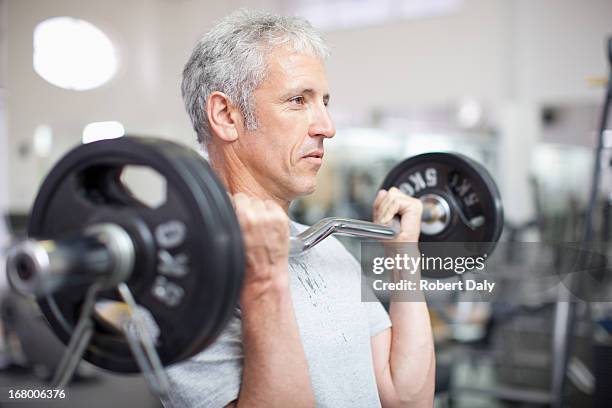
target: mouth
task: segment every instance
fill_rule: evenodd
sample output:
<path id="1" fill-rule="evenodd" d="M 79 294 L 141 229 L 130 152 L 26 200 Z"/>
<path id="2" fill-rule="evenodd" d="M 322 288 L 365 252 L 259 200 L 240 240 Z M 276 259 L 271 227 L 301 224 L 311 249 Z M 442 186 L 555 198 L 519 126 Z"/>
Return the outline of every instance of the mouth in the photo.
<path id="1" fill-rule="evenodd" d="M 303 155 L 303 159 L 316 164 L 321 164 L 323 159 L 324 153 L 322 150 L 317 150 L 309 153 L 304 156 Z"/>

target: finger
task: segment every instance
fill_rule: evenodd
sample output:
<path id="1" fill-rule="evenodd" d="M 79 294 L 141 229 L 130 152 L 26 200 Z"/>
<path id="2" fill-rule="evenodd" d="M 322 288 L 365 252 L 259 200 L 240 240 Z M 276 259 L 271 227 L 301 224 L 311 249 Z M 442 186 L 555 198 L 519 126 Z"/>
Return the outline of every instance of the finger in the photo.
<path id="1" fill-rule="evenodd" d="M 264 203 L 266 209 L 272 212 L 277 213 L 280 211 L 280 212 L 284 213 L 284 212 L 280 206 L 275 202 L 271 200 L 266 200 L 262 203 Z"/>
<path id="2" fill-rule="evenodd" d="M 286 231 L 288 235 L 289 233 L 290 225 L 289 218 L 284 210 L 275 202 L 271 200 L 266 200 L 264 203 L 267 211 L 274 215 L 274 216 L 284 220 L 283 227 L 284 229 L 286 225 Z M 285 229 L 282 230 L 285 231 Z"/>
<path id="3" fill-rule="evenodd" d="M 237 193 L 232 196 L 232 204 L 233 202 L 235 208 L 240 208 L 244 207 L 249 200 L 248 196 L 242 193 Z"/>
<path id="4" fill-rule="evenodd" d="M 268 223 L 269 215 L 267 211 L 266 212 L 266 207 L 263 201 L 258 199 L 251 200 L 250 211 L 250 216 L 251 214 L 253 224 L 257 226 L 254 230 L 254 238 L 260 243 L 265 242 L 269 233 L 268 229 L 266 227 Z"/>
<path id="5" fill-rule="evenodd" d="M 380 202 L 380 203 L 376 209 L 375 217 L 375 221 L 381 223 L 383 217 L 386 212 L 386 208 L 389 206 L 390 198 L 387 194 L 386 198 Z"/>
<path id="6" fill-rule="evenodd" d="M 256 206 L 253 199 L 243 194 L 235 197 L 236 207 L 235 213 L 236 213 L 239 224 L 243 233 L 242 236 L 246 247 L 256 246 L 260 243 L 258 233 L 257 222 L 259 215 L 258 211 L 255 210 Z"/>
<path id="7" fill-rule="evenodd" d="M 398 197 L 399 208 L 398 211 L 400 215 L 409 214 L 412 216 L 420 218 L 421 217 L 423 208 L 422 203 L 419 199 L 417 199 L 407 196 L 403 197 Z"/>
<path id="8" fill-rule="evenodd" d="M 388 192 L 386 190 L 382 189 L 380 190 L 379 190 L 375 198 L 375 200 L 373 204 L 373 207 L 376 208 L 378 207 Z"/>
<path id="9" fill-rule="evenodd" d="M 288 246 L 282 245 L 281 242 L 286 242 L 289 238 L 289 220 L 284 210 L 277 204 L 269 199 L 263 202 L 265 209 L 265 214 L 267 230 L 263 238 L 265 245 L 268 263 L 274 263 Z"/>
<path id="10" fill-rule="evenodd" d="M 401 215 L 400 228 L 403 235 L 403 239 L 412 242 L 417 242 L 420 234 L 422 211 L 422 204 L 420 200 L 412 198 L 410 198 L 402 202 L 400 211 Z"/>
<path id="11" fill-rule="evenodd" d="M 399 208 L 399 204 L 397 201 L 393 201 L 388 208 L 382 219 L 384 224 L 390 224 L 393 218 L 397 215 L 398 215 Z"/>
<path id="12" fill-rule="evenodd" d="M 273 233 L 275 238 L 281 237 L 286 234 L 288 237 L 289 233 L 289 219 L 287 215 L 283 209 L 275 202 L 267 199 L 264 203 L 265 209 L 265 213 L 269 221 L 272 226 L 270 233 Z"/>
<path id="13" fill-rule="evenodd" d="M 384 199 L 379 212 L 379 219 L 381 223 L 385 224 L 389 222 L 397 213 L 399 208 L 399 204 L 397 198 L 393 197 L 390 194 L 385 201 Z"/>
<path id="14" fill-rule="evenodd" d="M 388 212 L 388 209 L 396 199 L 395 195 L 390 189 L 385 195 L 381 201 L 378 209 L 379 213 L 379 218 Z"/>
<path id="15" fill-rule="evenodd" d="M 244 215 L 244 211 L 248 206 L 248 197 L 245 195 L 241 194 L 237 194 L 233 196 L 232 201 L 238 219 L 240 220 Z"/>
<path id="16" fill-rule="evenodd" d="M 264 213 L 266 209 L 266 205 L 265 205 L 264 201 L 256 199 L 257 200 L 252 200 L 251 207 L 254 210 L 252 211 Z"/>
<path id="17" fill-rule="evenodd" d="M 377 221 L 380 217 L 381 211 L 381 206 L 385 199 L 388 195 L 388 191 L 384 190 L 379 190 L 376 196 L 373 206 L 373 220 Z"/>
<path id="18" fill-rule="evenodd" d="M 406 194 L 397 188 L 393 187 L 389 190 L 389 194 L 391 195 L 398 201 L 399 205 L 398 214 L 402 215 L 406 213 L 416 211 L 420 215 L 422 204 L 420 200 Z"/>

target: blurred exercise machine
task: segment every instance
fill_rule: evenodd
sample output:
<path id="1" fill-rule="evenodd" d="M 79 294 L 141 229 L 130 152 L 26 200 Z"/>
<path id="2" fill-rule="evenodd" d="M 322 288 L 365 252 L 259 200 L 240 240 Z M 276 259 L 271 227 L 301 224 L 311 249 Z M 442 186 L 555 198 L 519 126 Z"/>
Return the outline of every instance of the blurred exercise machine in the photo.
<path id="1" fill-rule="evenodd" d="M 556 408 L 563 408 L 570 360 L 572 352 L 574 336 L 576 331 L 577 305 L 570 292 L 580 293 L 584 283 L 584 268 L 588 251 L 595 240 L 594 222 L 598 201 L 601 191 L 602 170 L 612 172 L 612 168 L 603 164 L 606 132 L 612 95 L 612 36 L 607 43 L 608 74 L 607 89 L 602 111 L 594 162 L 593 177 L 587 211 L 585 216 L 582 243 L 584 248 L 581 252 L 578 260 L 579 272 L 571 275 L 568 284 L 570 290 L 561 292 L 555 310 L 553 332 L 553 358 L 551 390 L 551 407 Z M 604 219 L 608 218 L 604 223 L 609 225 L 609 215 L 610 197 L 604 207 Z M 604 229 L 603 234 L 610 233 Z M 599 393 L 602 387 L 598 384 Z"/>

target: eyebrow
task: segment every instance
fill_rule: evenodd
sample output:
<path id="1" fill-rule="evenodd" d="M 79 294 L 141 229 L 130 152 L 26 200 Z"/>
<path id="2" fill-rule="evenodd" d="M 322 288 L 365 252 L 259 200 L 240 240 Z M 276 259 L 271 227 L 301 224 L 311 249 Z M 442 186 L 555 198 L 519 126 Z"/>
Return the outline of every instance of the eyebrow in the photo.
<path id="1" fill-rule="evenodd" d="M 282 99 L 285 100 L 288 98 L 297 94 L 308 94 L 312 95 L 316 93 L 315 89 L 309 88 L 295 88 L 290 90 L 283 95 Z M 331 94 L 327 93 L 323 95 L 323 101 L 328 102 L 330 98 L 330 95 Z"/>

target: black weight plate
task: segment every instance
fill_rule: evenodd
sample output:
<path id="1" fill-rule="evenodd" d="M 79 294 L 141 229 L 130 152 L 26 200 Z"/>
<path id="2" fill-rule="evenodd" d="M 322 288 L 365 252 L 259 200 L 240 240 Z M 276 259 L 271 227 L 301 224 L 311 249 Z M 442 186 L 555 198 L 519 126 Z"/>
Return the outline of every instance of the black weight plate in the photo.
<path id="1" fill-rule="evenodd" d="M 223 224 L 232 229 L 232 236 L 238 236 L 240 241 L 240 245 L 232 245 L 227 247 L 228 253 L 224 260 L 228 263 L 227 267 L 236 271 L 226 275 L 229 281 L 226 287 L 226 292 L 221 295 L 225 302 L 219 311 L 219 321 L 225 322 L 231 318 L 235 311 L 236 305 L 236 300 L 239 296 L 242 288 L 242 282 L 244 267 L 244 251 L 240 228 L 232 205 L 227 198 L 227 192 L 222 191 L 223 199 L 226 203 L 218 214 Z M 212 173 L 208 164 L 199 154 L 191 149 L 192 160 L 185 160 L 184 163 L 189 166 L 191 172 L 206 192 L 206 185 L 213 181 L 208 178 L 212 176 L 216 181 L 216 176 Z M 196 340 L 190 349 L 186 351 L 186 358 L 195 355 L 211 343 L 216 338 L 217 332 L 213 336 L 205 335 L 201 338 Z"/>
<path id="2" fill-rule="evenodd" d="M 119 224 L 128 231 L 136 246 L 135 269 L 127 282 L 138 304 L 150 311 L 160 330 L 156 347 L 164 366 L 189 357 L 213 341 L 225 325 L 236 303 L 241 284 L 244 259 L 240 230 L 227 194 L 205 161 L 193 150 L 175 143 L 151 138 L 125 138 L 96 142 L 75 148 L 53 168 L 41 187 L 33 208 L 27 234 L 33 238 L 56 239 L 76 233 L 93 224 L 108 222 Z M 137 372 L 139 368 L 123 336 L 100 321 L 96 321 L 95 332 L 83 358 L 102 368 L 122 372 Z M 167 201 L 156 209 L 137 201 L 124 187 L 118 179 L 125 165 L 149 166 L 166 179 Z M 69 342 L 85 293 L 63 290 L 43 299 L 38 303 L 54 331 L 62 341 Z M 163 259 L 183 262 L 186 268 L 168 268 Z M 112 290 L 100 294 L 105 299 L 119 299 L 116 292 Z"/>
<path id="3" fill-rule="evenodd" d="M 418 155 L 405 160 L 393 168 L 382 183 L 381 189 L 388 189 L 394 186 L 414 197 L 419 198 L 427 194 L 434 194 L 443 198 L 451 208 L 450 223 L 441 231 L 433 235 L 420 234 L 420 243 L 435 242 L 477 243 L 470 249 L 471 256 L 482 254 L 490 254 L 494 249 L 503 229 L 503 209 L 500 194 L 492 177 L 484 167 L 475 161 L 461 154 L 435 152 Z M 434 256 L 427 251 L 442 250 L 441 245 L 421 245 L 422 252 L 427 256 Z M 476 227 L 465 221 L 478 220 L 480 225 Z M 439 277 L 450 276 L 449 274 L 432 273 L 431 276 Z M 449 245 L 447 250 L 456 249 L 458 245 Z"/>

